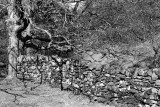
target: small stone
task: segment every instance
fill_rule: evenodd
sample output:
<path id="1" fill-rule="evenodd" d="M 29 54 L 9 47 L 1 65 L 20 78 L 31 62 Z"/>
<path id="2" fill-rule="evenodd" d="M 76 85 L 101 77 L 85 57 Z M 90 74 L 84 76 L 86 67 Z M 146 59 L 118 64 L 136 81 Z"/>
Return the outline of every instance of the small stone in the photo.
<path id="1" fill-rule="evenodd" d="M 141 62 L 140 65 L 142 67 L 146 67 L 147 63 L 146 65 L 146 62 Z"/>
<path id="2" fill-rule="evenodd" d="M 130 89 L 130 92 L 134 93 L 138 93 L 138 90 L 134 89 Z"/>
<path id="3" fill-rule="evenodd" d="M 153 72 L 155 72 L 155 73 L 159 78 L 160 76 L 160 68 L 155 68 L 154 67 Z"/>
<path id="4" fill-rule="evenodd" d="M 153 72 L 157 72 L 159 69 L 158 68 L 154 68 L 153 71 Z"/>
<path id="5" fill-rule="evenodd" d="M 125 71 L 125 74 L 128 78 L 130 76 L 130 72 L 128 71 L 123 70 Z"/>
<path id="6" fill-rule="evenodd" d="M 154 104 L 150 107 L 159 107 L 155 104 Z"/>
<path id="7" fill-rule="evenodd" d="M 68 79 L 64 82 L 62 82 L 62 85 L 64 89 L 67 89 L 71 84 L 69 80 Z"/>
<path id="8" fill-rule="evenodd" d="M 93 55 L 93 52 L 91 51 L 86 52 L 90 55 Z"/>
<path id="9" fill-rule="evenodd" d="M 151 100 L 152 105 L 153 104 L 157 104 L 157 101 L 153 100 Z"/>
<path id="10" fill-rule="evenodd" d="M 147 76 L 152 76 L 152 70 L 148 70 L 147 74 L 149 75 Z"/>
<path id="11" fill-rule="evenodd" d="M 138 71 L 138 75 L 141 76 L 143 76 L 145 74 L 146 70 L 144 69 L 139 69 Z"/>
<path id="12" fill-rule="evenodd" d="M 145 105 L 145 107 L 150 107 L 150 105 Z"/>
<path id="13" fill-rule="evenodd" d="M 160 80 L 156 80 L 155 83 L 155 85 L 160 86 Z"/>
<path id="14" fill-rule="evenodd" d="M 79 88 L 78 84 L 75 84 L 74 82 L 73 86 L 77 88 Z"/>
<path id="15" fill-rule="evenodd" d="M 105 86 L 104 83 L 102 83 L 98 82 L 97 85 L 98 86 L 103 87 L 101 86 Z"/>
<path id="16" fill-rule="evenodd" d="M 151 78 L 152 76 L 152 80 L 157 80 L 158 78 L 158 77 L 153 71 Z"/>
<path id="17" fill-rule="evenodd" d="M 138 107 L 143 107 L 143 105 L 142 104 L 138 104 Z"/>
<path id="18" fill-rule="evenodd" d="M 121 87 L 126 87 L 127 83 L 126 81 L 121 81 L 119 82 Z"/>
<path id="19" fill-rule="evenodd" d="M 140 79 L 140 80 L 144 77 L 140 76 L 137 76 L 136 79 Z"/>
<path id="20" fill-rule="evenodd" d="M 138 70 L 136 69 L 133 75 L 133 78 L 136 78 L 138 74 Z"/>
<path id="21" fill-rule="evenodd" d="M 105 76 L 110 77 L 110 74 L 105 74 Z"/>
<path id="22" fill-rule="evenodd" d="M 142 87 L 142 90 L 145 91 L 149 90 L 151 88 Z"/>
<path id="23" fill-rule="evenodd" d="M 152 93 L 155 94 L 159 91 L 155 88 L 152 88 Z"/>
<path id="24" fill-rule="evenodd" d="M 103 55 L 100 53 L 98 54 L 96 54 L 92 55 L 92 58 L 97 61 L 100 61 Z"/>
<path id="25" fill-rule="evenodd" d="M 114 82 L 109 82 L 108 85 L 112 86 L 113 84 L 114 86 Z"/>
<path id="26" fill-rule="evenodd" d="M 160 88 L 158 91 L 158 95 L 160 95 Z"/>
<path id="27" fill-rule="evenodd" d="M 155 99 L 154 96 L 155 95 L 150 95 L 150 99 Z"/>
<path id="28" fill-rule="evenodd" d="M 30 69 L 32 70 L 36 69 L 36 66 L 31 66 Z"/>

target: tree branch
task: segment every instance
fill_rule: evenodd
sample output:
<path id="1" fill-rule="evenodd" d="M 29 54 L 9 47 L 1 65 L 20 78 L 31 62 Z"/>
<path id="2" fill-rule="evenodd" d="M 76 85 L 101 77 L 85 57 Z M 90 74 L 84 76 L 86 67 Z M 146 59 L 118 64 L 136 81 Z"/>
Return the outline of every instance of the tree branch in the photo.
<path id="1" fill-rule="evenodd" d="M 43 29 L 39 27 L 34 24 L 32 24 L 35 28 L 44 32 L 47 33 L 47 34 L 51 40 L 52 36 L 51 33 L 47 30 Z"/>

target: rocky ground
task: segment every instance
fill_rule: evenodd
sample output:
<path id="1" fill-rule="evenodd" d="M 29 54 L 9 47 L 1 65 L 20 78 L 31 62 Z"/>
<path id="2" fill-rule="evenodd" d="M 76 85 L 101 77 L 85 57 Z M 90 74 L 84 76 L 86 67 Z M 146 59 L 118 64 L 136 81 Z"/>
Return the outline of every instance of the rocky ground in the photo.
<path id="1" fill-rule="evenodd" d="M 74 95 L 70 92 L 62 91 L 58 88 L 51 88 L 47 85 L 42 85 L 33 90 L 32 91 L 26 88 L 25 89 L 21 83 L 21 86 L 8 84 L 2 84 L 1 82 L 0 87 L 0 107 L 112 107 L 114 106 L 109 106 L 97 103 L 92 103 L 84 96 L 77 95 L 77 96 Z"/>
<path id="2" fill-rule="evenodd" d="M 83 55 L 83 59 L 81 63 L 77 62 L 70 62 L 71 60 L 66 61 L 63 67 L 58 66 L 61 59 L 54 57 L 49 57 L 41 55 L 37 59 L 33 56 L 23 56 L 19 57 L 18 61 L 19 61 L 17 76 L 22 79 L 25 78 L 26 80 L 32 78 L 32 77 L 39 81 L 44 74 L 47 76 L 43 76 L 44 80 L 49 80 L 50 86 L 55 87 L 56 83 L 60 85 L 61 78 L 63 79 L 62 83 L 64 89 L 69 90 L 75 94 L 82 94 L 89 97 L 91 101 L 94 101 L 106 104 L 113 105 L 116 107 L 136 107 L 134 106 L 143 107 L 156 107 L 160 106 L 160 74 L 159 60 L 149 42 L 136 46 L 131 47 L 126 50 L 116 49 L 112 51 L 108 52 L 107 50 L 95 51 L 87 51 Z M 61 76 L 60 72 L 63 72 L 63 78 Z M 38 59 L 39 64 L 35 63 Z M 55 63 L 55 60 L 60 61 Z"/>
<path id="3" fill-rule="evenodd" d="M 156 58 L 156 54 L 149 42 L 146 42 L 133 47 L 128 48 L 124 53 L 118 49 L 114 49 L 117 51 L 112 54 L 106 55 L 104 58 L 102 52 L 100 53 L 88 52 L 88 54 L 84 54 L 86 60 L 87 59 L 91 62 L 87 62 L 88 66 L 89 65 L 90 69 L 94 69 L 91 74 L 95 76 L 92 77 L 99 77 L 94 75 L 96 74 L 101 76 L 97 79 L 98 81 L 95 85 L 101 89 L 98 94 L 102 96 L 100 97 L 105 99 L 104 100 L 107 98 L 109 99 L 113 98 L 117 103 L 118 101 L 120 105 L 125 103 L 127 107 L 129 106 L 133 107 L 137 106 L 142 107 L 159 107 L 160 105 L 160 77 L 159 58 Z M 103 100 L 99 98 L 95 97 L 98 102 L 99 100 L 103 102 Z M 109 93 L 105 92 L 105 89 L 106 90 L 111 93 Z M 102 65 L 104 65 L 104 69 L 102 69 Z M 96 89 L 94 86 L 92 90 Z M 120 106 L 115 106 L 118 107 L 122 107 Z M 101 92 L 103 93 L 102 95 Z M 105 96 L 104 93 L 106 94 Z M 109 100 L 112 101 L 114 100 Z"/>

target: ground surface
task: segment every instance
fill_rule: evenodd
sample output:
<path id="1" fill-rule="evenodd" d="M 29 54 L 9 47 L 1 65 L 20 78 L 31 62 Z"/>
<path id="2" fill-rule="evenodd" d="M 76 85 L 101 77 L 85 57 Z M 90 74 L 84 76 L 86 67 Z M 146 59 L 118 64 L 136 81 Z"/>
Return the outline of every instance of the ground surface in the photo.
<path id="1" fill-rule="evenodd" d="M 16 86 L 9 84 L 0 84 L 0 107 L 110 107 L 112 106 L 108 106 L 97 103 L 91 103 L 88 99 L 83 96 L 76 96 L 69 92 L 61 91 L 60 89 L 56 88 L 51 88 L 47 85 L 42 85 L 38 87 L 32 91 L 26 90 L 28 89 L 21 87 L 23 86 Z M 5 90 L 6 89 L 8 90 Z"/>

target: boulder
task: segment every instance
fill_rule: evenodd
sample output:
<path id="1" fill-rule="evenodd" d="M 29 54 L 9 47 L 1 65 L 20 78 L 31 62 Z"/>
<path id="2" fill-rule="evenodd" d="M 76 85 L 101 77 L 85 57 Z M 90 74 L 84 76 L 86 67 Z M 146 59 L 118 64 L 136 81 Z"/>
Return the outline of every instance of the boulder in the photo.
<path id="1" fill-rule="evenodd" d="M 160 86 L 160 80 L 156 80 L 155 83 L 155 85 Z"/>

